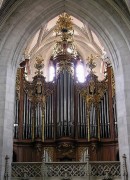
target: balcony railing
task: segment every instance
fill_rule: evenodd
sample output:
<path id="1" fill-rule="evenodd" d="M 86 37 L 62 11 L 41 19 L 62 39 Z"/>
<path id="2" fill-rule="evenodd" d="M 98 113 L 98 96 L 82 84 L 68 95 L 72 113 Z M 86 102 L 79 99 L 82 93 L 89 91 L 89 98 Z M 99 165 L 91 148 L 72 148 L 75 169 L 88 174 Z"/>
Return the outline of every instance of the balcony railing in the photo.
<path id="1" fill-rule="evenodd" d="M 119 177 L 121 176 L 120 167 L 120 162 L 116 161 L 115 162 L 113 161 L 106 162 L 108 161 L 104 162 L 90 162 L 90 172 L 91 176 L 105 176 L 107 171 L 111 177 Z"/>
<path id="2" fill-rule="evenodd" d="M 18 162 L 16 163 L 12 163 L 12 177 L 19 178 L 21 178 L 25 176 L 28 177 L 42 177 L 41 170 L 42 163 L 30 162 Z"/>
<path id="3" fill-rule="evenodd" d="M 120 169 L 120 163 L 118 162 L 111 162 L 106 161 L 108 162 L 88 162 L 90 163 L 84 162 L 59 162 L 39 163 L 28 163 L 24 162 L 20 163 L 21 162 L 16 163 L 12 163 L 12 178 L 24 178 L 24 177 L 29 178 L 48 177 L 46 178 L 53 177 L 59 177 L 62 179 L 71 179 L 74 177 L 84 177 L 88 176 L 105 177 L 107 173 L 112 178 L 116 178 L 121 176 Z"/>

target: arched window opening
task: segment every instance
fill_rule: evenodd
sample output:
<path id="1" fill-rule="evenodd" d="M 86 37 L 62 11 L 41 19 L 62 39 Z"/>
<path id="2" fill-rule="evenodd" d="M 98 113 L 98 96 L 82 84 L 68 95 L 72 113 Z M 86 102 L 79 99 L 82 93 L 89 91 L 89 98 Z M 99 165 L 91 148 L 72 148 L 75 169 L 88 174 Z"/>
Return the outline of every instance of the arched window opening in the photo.
<path id="1" fill-rule="evenodd" d="M 85 76 L 84 67 L 82 62 L 78 62 L 76 69 L 76 75 L 79 82 L 82 83 L 85 81 Z"/>
<path id="2" fill-rule="evenodd" d="M 55 76 L 55 69 L 53 65 L 50 65 L 49 70 L 49 81 L 53 81 Z"/>

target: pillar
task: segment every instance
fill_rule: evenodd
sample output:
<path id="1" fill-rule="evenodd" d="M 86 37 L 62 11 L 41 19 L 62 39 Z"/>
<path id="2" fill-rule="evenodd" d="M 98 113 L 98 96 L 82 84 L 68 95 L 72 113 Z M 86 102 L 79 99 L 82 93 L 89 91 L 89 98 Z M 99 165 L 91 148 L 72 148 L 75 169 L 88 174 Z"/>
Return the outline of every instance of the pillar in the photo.
<path id="1" fill-rule="evenodd" d="M 11 172 L 11 166 L 13 150 L 13 131 L 14 113 L 14 106 L 15 88 L 15 71 L 14 73 L 11 66 L 4 65 L 3 66 L 1 62 L 0 67 L 0 179 L 2 180 L 4 179 L 5 165 L 5 158 L 7 154 L 9 158 L 9 176 Z M 9 178 L 10 180 L 10 177 Z"/>

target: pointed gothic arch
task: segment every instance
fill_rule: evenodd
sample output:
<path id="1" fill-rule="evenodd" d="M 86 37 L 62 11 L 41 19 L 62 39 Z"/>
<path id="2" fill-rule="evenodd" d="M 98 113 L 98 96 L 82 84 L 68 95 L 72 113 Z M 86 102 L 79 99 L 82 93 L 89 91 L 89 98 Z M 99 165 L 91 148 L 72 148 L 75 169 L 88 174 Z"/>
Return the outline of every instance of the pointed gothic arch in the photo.
<path id="1" fill-rule="evenodd" d="M 17 67 L 21 60 L 23 51 L 28 41 L 39 28 L 41 24 L 44 24 L 50 20 L 64 11 L 72 15 L 85 23 L 89 23 L 100 39 L 105 47 L 107 51 L 108 55 L 112 62 L 115 74 L 116 87 L 117 105 L 118 124 L 119 134 L 119 139 L 120 157 L 125 153 L 128 159 L 128 169 L 130 169 L 130 162 L 129 158 L 130 150 L 130 137 L 129 139 L 130 134 L 129 119 L 130 115 L 129 111 L 130 103 L 130 96 L 129 92 L 130 86 L 129 72 L 130 66 L 129 60 L 130 54 L 130 43 L 129 21 L 126 14 L 112 1 L 95 1 L 83 0 L 80 2 L 77 0 L 73 1 L 65 0 L 56 0 L 52 2 L 51 0 L 45 1 L 44 0 L 30 1 L 22 0 L 21 2 L 17 2 L 11 7 L 6 15 L 3 12 L 1 19 L 1 23 L 0 36 L 1 40 L 0 51 L 1 56 L 0 65 L 0 92 L 3 99 L 0 111 L 2 120 L 1 125 L 2 129 L 0 133 L 2 138 L 1 137 L 1 141 L 2 145 L 0 149 L 2 161 L 2 169 L 4 169 L 4 160 L 5 154 L 9 154 L 11 156 L 12 152 L 12 148 L 9 149 L 8 147 L 12 146 L 12 133 L 13 111 L 14 98 L 15 78 L 16 71 Z M 11 126 L 7 125 L 10 121 Z M 124 133 L 124 137 L 122 137 L 122 132 Z M 3 175 L 3 170 L 2 173 L 1 178 Z"/>

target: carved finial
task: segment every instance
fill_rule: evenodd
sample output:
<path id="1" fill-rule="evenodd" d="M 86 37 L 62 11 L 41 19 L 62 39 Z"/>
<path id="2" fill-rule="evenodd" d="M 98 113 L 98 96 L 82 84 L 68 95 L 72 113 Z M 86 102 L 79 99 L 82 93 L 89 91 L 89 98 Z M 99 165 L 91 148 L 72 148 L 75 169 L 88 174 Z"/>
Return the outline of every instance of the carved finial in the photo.
<path id="1" fill-rule="evenodd" d="M 74 33 L 72 20 L 71 16 L 66 13 L 62 13 L 59 17 L 58 21 L 57 21 L 55 30 L 54 30 L 56 34 L 56 36 L 61 36 L 59 37 L 63 40 L 66 40 L 70 38 L 72 38 L 72 37 Z"/>
<path id="2" fill-rule="evenodd" d="M 92 73 L 92 70 L 96 67 L 96 63 L 93 61 L 98 57 L 94 57 L 92 54 L 86 59 L 90 62 L 87 63 L 87 65 L 89 68 Z"/>
<path id="3" fill-rule="evenodd" d="M 37 58 L 36 56 L 36 62 L 34 66 L 37 70 L 35 73 L 35 74 L 39 75 L 43 74 L 43 71 L 40 70 L 44 67 L 43 61 L 44 63 L 44 60 L 40 54 Z"/>
<path id="4" fill-rule="evenodd" d="M 72 20 L 71 16 L 66 13 L 62 13 L 59 17 L 58 21 L 57 21 L 55 30 L 54 31 L 56 34 L 56 38 L 57 36 L 59 37 L 53 49 L 53 57 L 57 57 L 59 55 L 70 55 L 70 57 L 72 57 L 76 58 L 77 54 L 77 52 L 75 46 L 73 42 L 73 37 L 74 33 Z M 67 59 L 69 59 L 68 56 Z"/>
<path id="5" fill-rule="evenodd" d="M 4 176 L 5 180 L 8 180 L 9 174 L 9 167 L 8 163 L 9 157 L 7 154 L 5 157 L 5 171 Z"/>
<path id="6" fill-rule="evenodd" d="M 123 175 L 125 180 L 128 180 L 128 174 L 127 167 L 126 158 L 126 154 L 123 154 L 122 159 L 123 157 Z"/>
<path id="7" fill-rule="evenodd" d="M 42 162 L 45 163 L 45 152 L 42 156 Z"/>

